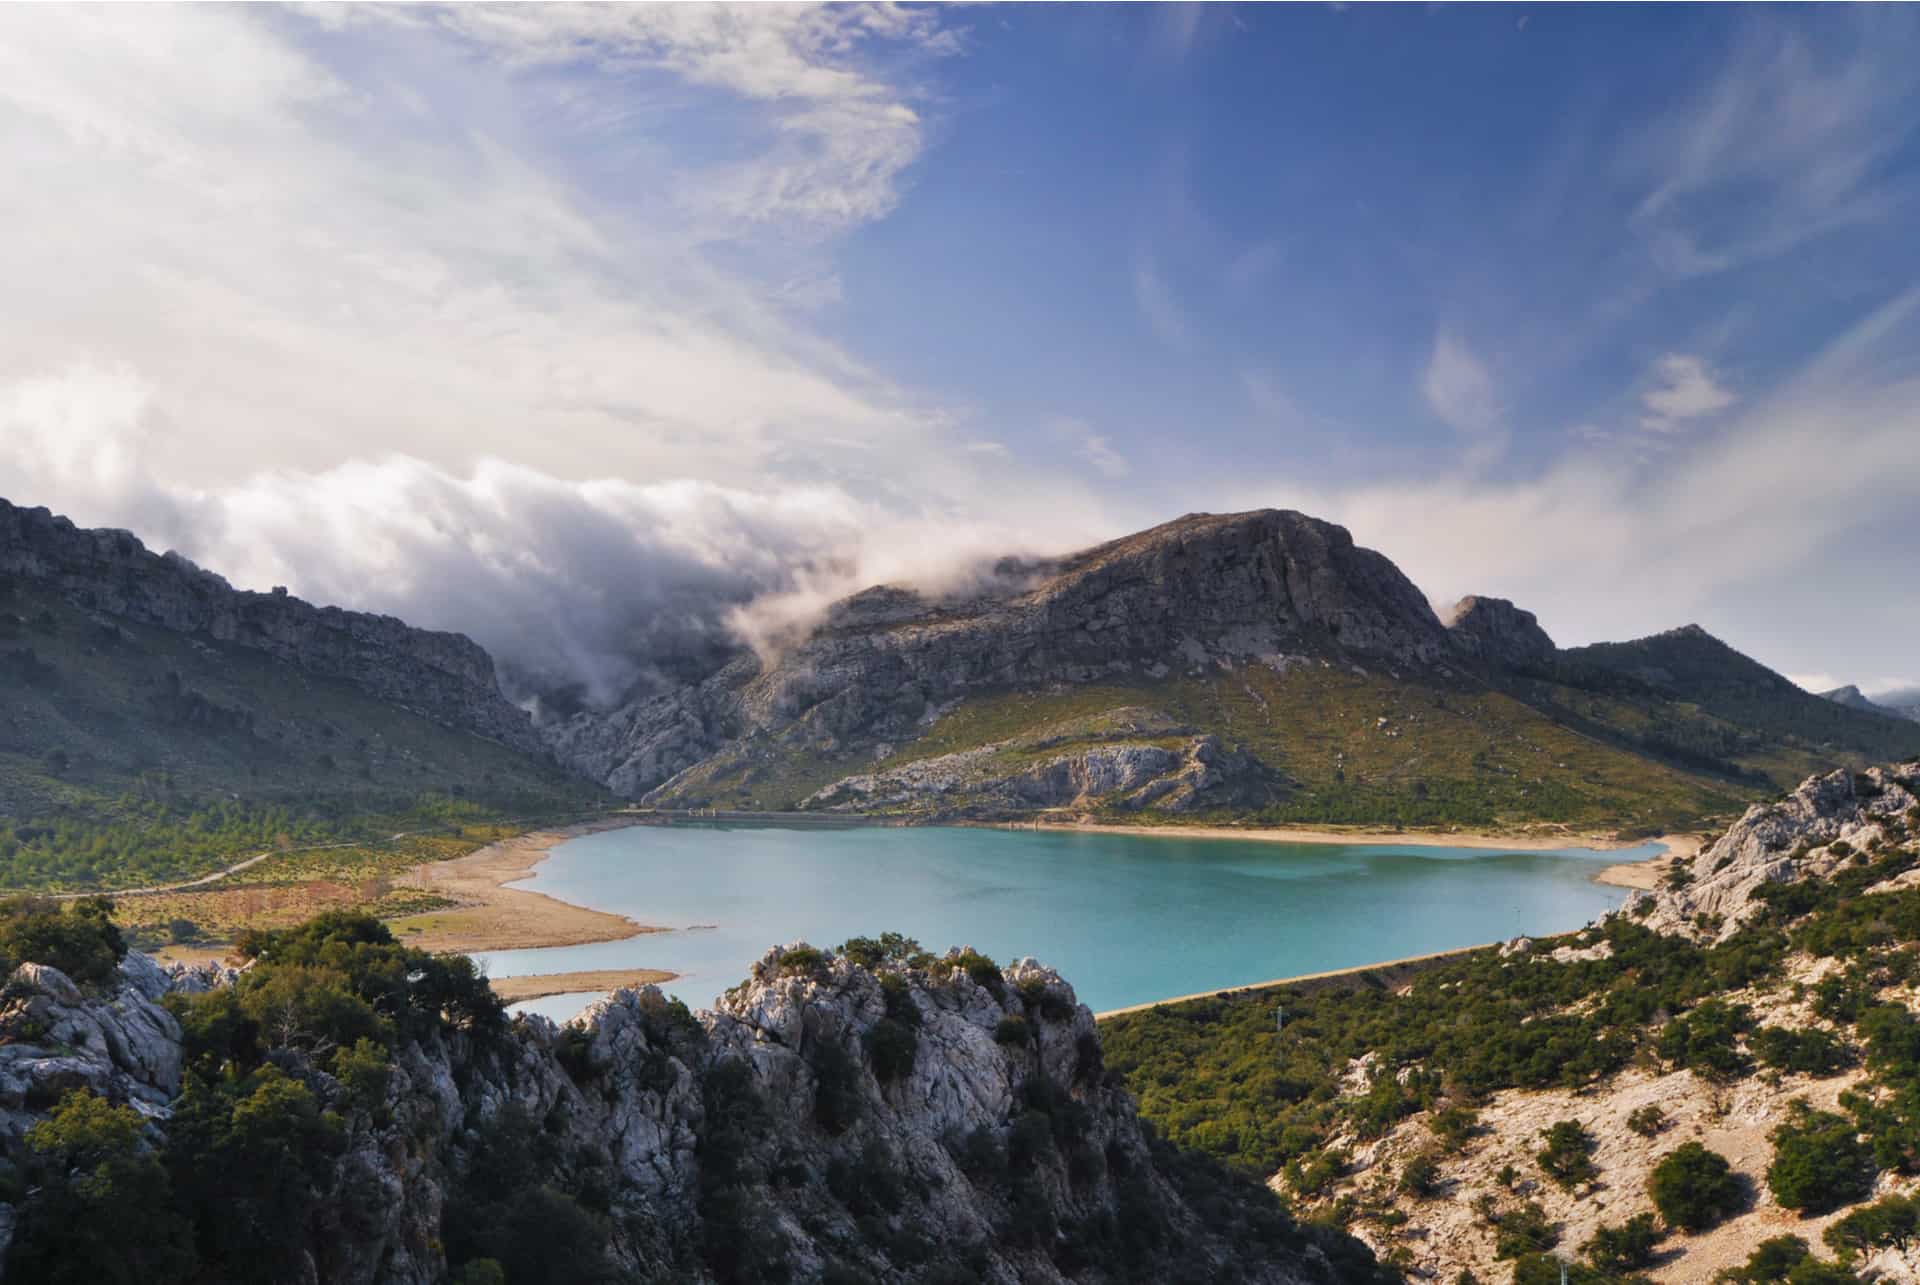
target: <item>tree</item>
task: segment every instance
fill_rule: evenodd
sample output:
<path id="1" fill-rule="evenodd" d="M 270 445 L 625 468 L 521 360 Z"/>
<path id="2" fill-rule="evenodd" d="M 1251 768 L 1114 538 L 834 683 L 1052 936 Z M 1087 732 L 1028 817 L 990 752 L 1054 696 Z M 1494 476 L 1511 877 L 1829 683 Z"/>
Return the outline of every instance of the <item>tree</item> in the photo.
<path id="1" fill-rule="evenodd" d="M 1803 1100 L 1795 1100 L 1791 1118 L 1773 1131 L 1774 1157 L 1766 1174 L 1769 1188 L 1781 1206 L 1807 1213 L 1822 1213 L 1862 1198 L 1870 1193 L 1877 1169 L 1869 1149 L 1860 1141 L 1854 1123 L 1839 1115 L 1809 1109 Z"/>
<path id="2" fill-rule="evenodd" d="M 1646 1267 L 1653 1261 L 1654 1251 L 1662 1235 L 1651 1214 L 1641 1213 L 1614 1227 L 1602 1226 L 1581 1248 L 1596 1269 L 1610 1277 L 1621 1275 Z"/>
<path id="3" fill-rule="evenodd" d="M 67 1092 L 50 1115 L 27 1131 L 27 1176 L 35 1187 L 21 1208 L 19 1223 L 5 1264 L 11 1279 L 57 1285 L 160 1285 L 190 1279 L 195 1263 L 191 1225 L 175 1198 L 167 1171 L 143 1142 L 144 1121 L 132 1108 L 112 1105 L 84 1088 Z"/>
<path id="4" fill-rule="evenodd" d="M 1827 1229 L 1823 1235 L 1825 1243 L 1846 1258 L 1866 1249 L 1891 1247 L 1904 1252 L 1915 1237 L 1920 1235 L 1920 1201 L 1908 1196 L 1893 1195 L 1852 1212 Z"/>
<path id="5" fill-rule="evenodd" d="M 1726 1158 L 1691 1140 L 1672 1151 L 1654 1167 L 1649 1185 L 1651 1198 L 1668 1226 L 1696 1232 L 1708 1229 L 1743 1207 L 1745 1195 Z"/>
<path id="6" fill-rule="evenodd" d="M 1560 1187 L 1567 1190 L 1598 1175 L 1598 1170 L 1591 1157 L 1597 1142 L 1577 1120 L 1559 1121 L 1541 1134 L 1547 1145 L 1535 1156 L 1543 1171 Z"/>

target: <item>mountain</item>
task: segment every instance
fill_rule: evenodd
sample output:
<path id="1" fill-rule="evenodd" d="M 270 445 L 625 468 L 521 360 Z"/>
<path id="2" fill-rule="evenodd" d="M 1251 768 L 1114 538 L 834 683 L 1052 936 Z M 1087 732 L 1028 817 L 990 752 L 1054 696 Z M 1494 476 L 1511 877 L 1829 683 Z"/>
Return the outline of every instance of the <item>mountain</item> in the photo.
<path id="1" fill-rule="evenodd" d="M 437 1285 L 446 1281 L 983 1283 L 1150 1280 L 1289 1285 L 1384 1285 L 1395 1278 L 1350 1236 L 1297 1223 L 1258 1184 L 1154 1140 L 1104 1061 L 1093 1018 L 1060 976 L 1025 959 L 1004 969 L 970 951 L 937 958 L 898 938 L 772 950 L 713 1010 L 692 1014 L 654 989 L 617 991 L 567 1024 L 504 1018 L 471 968 L 399 949 L 373 921 L 336 916 L 264 939 L 245 973 L 164 972 L 145 956 L 75 949 L 97 922 L 70 911 L 64 940 L 11 969 L 0 1020 L 0 1156 L 22 1179 L 0 1191 L 0 1261 L 9 1281 L 315 1281 L 338 1285 Z M 79 981 L 44 960 L 55 953 L 86 970 Z M 24 935 L 0 923 L 8 952 Z"/>
<path id="2" fill-rule="evenodd" d="M 1877 699 L 1867 697 L 1857 686 L 1847 685 L 1819 694 L 1822 698 L 1850 708 L 1897 717 L 1920 721 L 1920 689 L 1908 689 L 1884 693 Z"/>
<path id="3" fill-rule="evenodd" d="M 706 680 L 605 713 L 584 713 L 546 728 L 559 758 L 621 793 L 667 806 L 839 809 L 980 818 L 1050 811 L 1148 819 L 1169 814 L 1276 821 L 1489 825 L 1546 822 L 1610 827 L 1684 824 L 1723 811 L 1834 756 L 1889 757 L 1914 744 L 1899 727 L 1818 701 L 1697 630 L 1606 648 L 1557 649 L 1531 613 L 1495 597 L 1466 598 L 1442 621 L 1397 567 L 1337 526 L 1295 512 L 1196 514 L 1063 559 L 1003 562 L 963 593 L 933 598 L 902 586 L 877 586 L 835 604 L 819 627 L 765 657 L 743 650 Z"/>
<path id="4" fill-rule="evenodd" d="M 605 795 L 554 764 L 525 714 L 501 697 L 487 653 L 462 635 L 414 629 L 390 617 L 315 607 L 283 593 L 245 593 L 174 555 L 154 555 L 128 532 L 79 529 L 64 518 L 0 501 L 0 888 L 122 886 L 197 875 L 236 855 L 267 847 L 384 835 L 431 818 L 546 813 L 590 806 Z"/>

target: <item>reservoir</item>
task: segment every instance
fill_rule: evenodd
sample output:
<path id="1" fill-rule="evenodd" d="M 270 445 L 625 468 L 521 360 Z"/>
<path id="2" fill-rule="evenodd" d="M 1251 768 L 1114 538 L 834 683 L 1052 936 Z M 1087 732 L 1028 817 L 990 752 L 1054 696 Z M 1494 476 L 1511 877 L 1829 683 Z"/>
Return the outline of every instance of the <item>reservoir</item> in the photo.
<path id="1" fill-rule="evenodd" d="M 758 824 L 638 826 L 575 838 L 559 846 L 520 886 L 670 930 L 608 943 L 477 955 L 493 977 L 618 968 L 659 968 L 682 975 L 662 988 L 696 1008 L 709 1006 L 771 946 L 804 940 L 825 948 L 855 936 L 899 930 L 936 953 L 968 944 L 1004 963 L 1026 955 L 1057 968 L 1094 1011 L 1511 938 L 1571 930 L 1622 902 L 1627 891 L 1592 881 L 1605 865 L 1657 856 L 1660 847 L 1520 853 L 1439 846 L 1294 844 L 1260 840 L 952 827 L 785 828 Z M 596 995 L 559 995 L 515 1006 L 564 1020 Z"/>

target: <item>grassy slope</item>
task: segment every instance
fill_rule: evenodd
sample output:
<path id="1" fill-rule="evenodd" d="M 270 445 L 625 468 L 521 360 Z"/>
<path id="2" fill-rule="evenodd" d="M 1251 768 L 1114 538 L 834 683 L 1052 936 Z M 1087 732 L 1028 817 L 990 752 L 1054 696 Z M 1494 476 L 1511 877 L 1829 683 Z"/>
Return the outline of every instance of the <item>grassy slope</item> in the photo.
<path id="1" fill-rule="evenodd" d="M 317 678 L 257 652 L 124 622 L 110 627 L 50 594 L 22 587 L 0 606 L 0 886 L 18 888 L 115 887 L 190 877 L 267 847 L 381 838 L 396 831 L 592 807 L 601 793 L 543 763 L 472 734 L 445 728 L 336 680 Z"/>
<path id="2" fill-rule="evenodd" d="M 1508 825 L 1541 821 L 1593 827 L 1659 829 L 1738 809 L 1752 791 L 1737 783 L 1679 769 L 1559 724 L 1518 699 L 1468 683 L 1429 684 L 1324 665 L 1294 668 L 1284 675 L 1258 665 L 1203 677 L 975 695 L 908 743 L 896 745 L 885 767 L 991 744 L 1005 744 L 992 765 L 1006 768 L 1109 737 L 1130 724 L 1140 727 L 1139 740 L 1180 744 L 1182 728 L 1214 733 L 1252 753 L 1280 776 L 1269 806 L 1235 818 L 1266 822 Z M 874 769 L 871 752 L 814 755 L 775 742 L 687 777 L 676 791 L 684 802 L 785 809 L 842 776 Z"/>

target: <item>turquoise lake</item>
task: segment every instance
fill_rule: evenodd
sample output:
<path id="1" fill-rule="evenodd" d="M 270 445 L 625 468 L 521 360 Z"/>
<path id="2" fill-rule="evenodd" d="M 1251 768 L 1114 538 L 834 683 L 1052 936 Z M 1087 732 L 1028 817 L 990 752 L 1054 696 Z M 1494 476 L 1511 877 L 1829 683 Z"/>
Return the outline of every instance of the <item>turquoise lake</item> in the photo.
<path id="1" fill-rule="evenodd" d="M 1579 849 L 1523 854 L 1414 845 L 1306 845 L 1263 841 L 942 827 L 841 829 L 675 825 L 618 829 L 567 841 L 518 886 L 674 930 L 588 946 L 492 953 L 481 957 L 494 977 L 620 967 L 653 967 L 682 974 L 664 988 L 695 1007 L 708 1006 L 771 946 L 803 939 L 821 947 L 888 930 L 904 932 L 934 951 L 968 944 L 1003 962 L 1028 954 L 1058 969 L 1094 1011 L 1531 934 L 1566 931 L 1621 903 L 1626 891 L 1592 882 L 1601 867 L 1657 855 L 1658 845 L 1604 852 Z M 562 1020 L 598 996 L 563 994 L 517 1006 Z"/>

